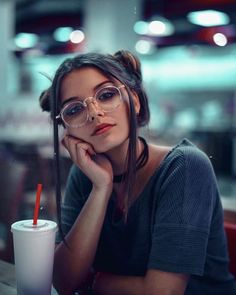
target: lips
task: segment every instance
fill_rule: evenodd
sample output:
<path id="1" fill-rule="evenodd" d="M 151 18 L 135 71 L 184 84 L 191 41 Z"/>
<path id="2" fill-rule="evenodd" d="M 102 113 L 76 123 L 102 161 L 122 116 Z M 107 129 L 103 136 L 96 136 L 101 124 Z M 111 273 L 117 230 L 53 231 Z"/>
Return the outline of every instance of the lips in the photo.
<path id="1" fill-rule="evenodd" d="M 109 124 L 103 123 L 105 124 L 101 124 L 97 126 L 96 127 L 92 135 L 95 136 L 93 135 L 98 135 L 103 133 L 107 131 L 115 125 L 113 124 Z"/>

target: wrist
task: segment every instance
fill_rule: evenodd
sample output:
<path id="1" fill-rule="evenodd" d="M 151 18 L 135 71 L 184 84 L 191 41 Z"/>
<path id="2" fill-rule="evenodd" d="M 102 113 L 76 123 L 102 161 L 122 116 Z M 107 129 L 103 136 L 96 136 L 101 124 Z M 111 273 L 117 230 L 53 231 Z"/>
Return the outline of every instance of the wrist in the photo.
<path id="1" fill-rule="evenodd" d="M 92 192 L 92 194 L 99 197 L 99 199 L 109 199 L 111 195 L 113 187 L 113 183 L 112 185 L 104 186 L 99 186 L 93 185 Z"/>

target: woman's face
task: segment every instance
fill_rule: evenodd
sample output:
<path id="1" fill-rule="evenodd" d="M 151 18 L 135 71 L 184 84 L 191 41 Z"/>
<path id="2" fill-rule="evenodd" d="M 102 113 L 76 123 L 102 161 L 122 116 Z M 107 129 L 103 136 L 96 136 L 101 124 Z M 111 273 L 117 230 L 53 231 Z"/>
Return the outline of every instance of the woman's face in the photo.
<path id="1" fill-rule="evenodd" d="M 96 92 L 107 86 L 116 86 L 118 87 L 122 85 L 119 81 L 113 81 L 105 76 L 98 69 L 91 67 L 86 67 L 72 71 L 62 80 L 60 95 L 61 93 L 61 102 L 63 106 L 67 105 L 70 101 L 83 101 L 87 98 L 86 102 L 88 102 L 88 121 L 81 127 L 76 128 L 66 127 L 69 134 L 91 144 L 97 153 L 104 153 L 117 147 L 127 140 L 129 133 L 129 119 L 128 96 L 125 87 L 121 87 L 120 90 L 122 97 L 121 103 L 112 111 L 106 112 L 90 97 L 94 97 Z M 133 95 L 136 112 L 139 112 L 140 107 L 138 97 Z"/>

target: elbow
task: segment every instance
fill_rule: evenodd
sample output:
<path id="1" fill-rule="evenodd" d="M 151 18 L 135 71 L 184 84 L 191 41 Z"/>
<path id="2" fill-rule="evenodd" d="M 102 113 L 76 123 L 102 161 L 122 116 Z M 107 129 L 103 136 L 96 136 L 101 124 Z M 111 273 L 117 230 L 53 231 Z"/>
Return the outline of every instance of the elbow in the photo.
<path id="1" fill-rule="evenodd" d="M 168 290 L 163 290 L 159 289 L 157 290 L 153 290 L 149 293 L 147 294 L 154 295 L 158 295 L 156 294 L 160 295 L 158 294 L 163 295 L 175 295 L 179 294 L 177 293 L 173 290 L 172 291 Z M 183 292 L 182 295 L 184 295 Z"/>
<path id="2" fill-rule="evenodd" d="M 67 265 L 63 265 L 59 263 L 60 259 L 57 264 L 57 261 L 54 262 L 53 279 L 53 285 L 57 292 L 61 295 L 73 295 L 79 289 L 83 286 L 83 278 L 78 274 L 74 274 L 76 273 L 70 270 L 72 269 L 68 269 Z"/>
<path id="3" fill-rule="evenodd" d="M 77 291 L 80 286 L 80 281 L 79 277 L 75 276 L 69 269 L 67 269 L 66 265 L 62 265 L 59 263 L 54 263 L 53 278 L 53 285 L 57 292 L 61 295 L 72 295 Z"/>
<path id="4" fill-rule="evenodd" d="M 71 295 L 73 294 L 73 290 L 69 287 L 69 283 L 68 285 L 66 281 L 65 283 L 65 279 L 60 276 L 54 271 L 53 276 L 53 286 L 60 295 Z"/>
<path id="5" fill-rule="evenodd" d="M 189 276 L 185 274 L 180 274 L 176 273 L 166 272 L 155 269 L 149 269 L 144 279 L 144 284 L 146 293 L 144 294 L 157 295 L 155 294 L 162 295 L 184 295 L 185 291 L 188 281 Z"/>
<path id="6" fill-rule="evenodd" d="M 65 270 L 66 266 L 61 263 L 62 260 L 56 254 L 54 258 L 53 278 L 53 285 L 57 292 L 61 295 L 70 295 L 74 294 L 76 287 L 72 285 L 73 281 L 71 278 L 72 277 L 68 274 L 71 272 Z"/>
<path id="7" fill-rule="evenodd" d="M 53 278 L 53 286 L 56 290 L 58 294 L 63 295 L 73 295 L 77 290 L 76 288 L 72 286 L 70 281 L 65 281 L 64 277 L 63 279 L 62 277 L 61 279 L 54 275 Z"/>
<path id="8" fill-rule="evenodd" d="M 147 293 L 144 294 L 154 295 L 158 295 L 156 294 L 161 295 L 184 295 L 184 292 L 183 292 L 179 290 L 177 290 L 173 288 L 168 288 L 155 287 L 151 288 L 147 288 L 145 289 Z"/>
<path id="9" fill-rule="evenodd" d="M 55 251 L 54 259 L 53 278 L 53 285 L 54 287 L 60 295 L 71 295 L 75 293 L 78 289 L 83 288 L 85 279 L 86 280 L 89 270 L 83 269 L 82 264 L 75 263 L 76 260 L 73 255 L 68 254 L 68 249 L 63 248 L 63 245 L 58 245 Z"/>

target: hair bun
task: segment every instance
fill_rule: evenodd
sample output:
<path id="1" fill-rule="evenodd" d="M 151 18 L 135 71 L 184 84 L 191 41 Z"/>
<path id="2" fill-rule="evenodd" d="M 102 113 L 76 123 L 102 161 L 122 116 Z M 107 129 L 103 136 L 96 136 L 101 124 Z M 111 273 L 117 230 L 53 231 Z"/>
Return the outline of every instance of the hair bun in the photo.
<path id="1" fill-rule="evenodd" d="M 135 74 L 140 81 L 142 78 L 141 69 L 141 65 L 139 60 L 134 54 L 129 51 L 125 50 L 118 50 L 114 55 L 114 56 L 131 74 Z"/>
<path id="2" fill-rule="evenodd" d="M 39 97 L 39 100 L 40 106 L 44 112 L 45 111 L 49 112 L 51 111 L 50 102 L 50 87 L 49 89 L 42 91 L 42 92 Z"/>

